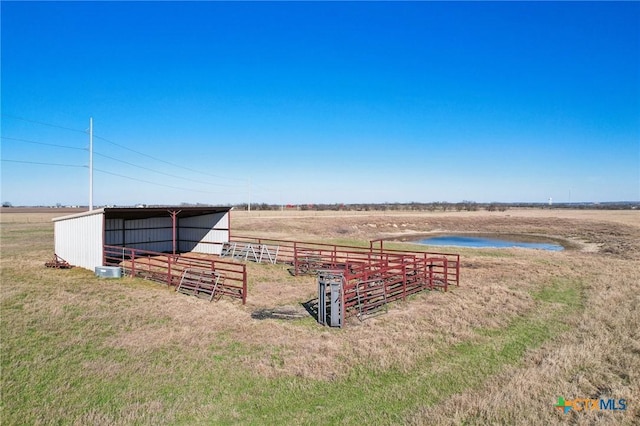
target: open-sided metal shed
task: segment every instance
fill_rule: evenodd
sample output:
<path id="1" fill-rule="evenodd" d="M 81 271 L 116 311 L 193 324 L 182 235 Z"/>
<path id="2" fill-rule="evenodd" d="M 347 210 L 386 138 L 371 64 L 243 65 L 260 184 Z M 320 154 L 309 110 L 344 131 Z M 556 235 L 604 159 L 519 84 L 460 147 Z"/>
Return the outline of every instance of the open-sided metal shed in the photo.
<path id="1" fill-rule="evenodd" d="M 89 211 L 83 213 L 54 218 L 55 253 L 72 265 L 82 267 L 93 271 L 96 267 L 104 264 L 104 245 L 119 246 L 149 251 L 177 253 L 192 252 L 215 254 L 220 254 L 223 244 L 229 241 L 230 231 L 229 207 L 175 207 L 111 208 L 107 207 Z"/>

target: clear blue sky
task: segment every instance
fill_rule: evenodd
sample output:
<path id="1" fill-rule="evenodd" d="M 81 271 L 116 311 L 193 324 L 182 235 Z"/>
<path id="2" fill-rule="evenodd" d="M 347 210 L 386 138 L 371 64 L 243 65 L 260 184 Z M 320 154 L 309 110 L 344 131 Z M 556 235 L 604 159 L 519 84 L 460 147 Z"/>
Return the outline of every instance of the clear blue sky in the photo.
<path id="1" fill-rule="evenodd" d="M 461 2 L 356 3 L 92 2 L 1 2 L 2 201 L 15 205 L 88 204 L 88 118 L 94 119 L 94 203 L 104 205 L 252 202 L 287 203 L 477 201 L 601 201 L 640 201 L 640 2 L 587 3 Z"/>

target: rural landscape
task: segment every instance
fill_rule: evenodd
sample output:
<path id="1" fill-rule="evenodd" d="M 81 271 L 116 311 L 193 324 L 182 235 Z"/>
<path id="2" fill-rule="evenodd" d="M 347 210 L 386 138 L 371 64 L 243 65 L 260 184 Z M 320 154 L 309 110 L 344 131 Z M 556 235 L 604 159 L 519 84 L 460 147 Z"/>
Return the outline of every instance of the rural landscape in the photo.
<path id="1" fill-rule="evenodd" d="M 28 1 L 0 0 L 0 425 L 257 425 L 449 426 L 468 425 L 640 425 L 640 1 Z"/>
<path id="2" fill-rule="evenodd" d="M 53 217 L 68 213 L 51 209 L 21 211 L 5 207 L 1 214 L 1 251 L 2 424 L 372 424 L 447 425 L 470 424 L 636 424 L 640 423 L 640 213 L 636 210 L 512 208 L 504 211 L 475 210 L 423 211 L 231 211 L 232 235 L 363 246 L 371 240 L 384 238 L 389 246 L 414 250 L 434 250 L 408 242 L 419 236 L 447 233 L 519 236 L 528 239 L 553 241 L 564 245 L 564 251 L 516 249 L 454 248 L 460 256 L 460 283 L 446 291 L 427 291 L 388 305 L 387 312 L 362 321 L 352 316 L 342 329 L 321 326 L 303 306 L 318 295 L 314 276 L 292 276 L 285 265 L 248 263 L 248 303 L 223 297 L 212 302 L 179 294 L 165 285 L 138 278 L 102 279 L 85 269 L 50 269 L 43 266 L 53 255 Z M 608 409 L 559 409 L 560 400 L 614 400 Z"/>

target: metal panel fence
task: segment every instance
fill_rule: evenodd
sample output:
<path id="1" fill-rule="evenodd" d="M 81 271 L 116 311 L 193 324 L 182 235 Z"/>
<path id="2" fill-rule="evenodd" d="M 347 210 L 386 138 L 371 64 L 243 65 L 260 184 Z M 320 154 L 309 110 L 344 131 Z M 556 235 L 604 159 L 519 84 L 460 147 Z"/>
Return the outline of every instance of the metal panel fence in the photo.
<path id="1" fill-rule="evenodd" d="M 285 263 L 291 265 L 291 273 L 295 275 L 318 274 L 318 321 L 326 325 L 328 317 L 332 325 L 342 326 L 344 317 L 355 316 L 360 318 L 377 313 L 386 308 L 387 303 L 398 300 L 406 300 L 408 296 L 426 290 L 440 290 L 447 291 L 449 285 L 459 285 L 460 258 L 458 254 L 384 249 L 381 242 L 379 248 L 373 248 L 373 243 L 368 247 L 349 246 L 236 236 L 230 244 L 260 247 L 278 245 L 278 263 Z M 339 293 L 335 284 L 340 281 Z M 341 276 L 337 282 L 335 278 L 326 278 Z"/>
<path id="2" fill-rule="evenodd" d="M 216 288 L 216 294 L 242 299 L 242 304 L 246 304 L 247 290 L 247 280 L 246 265 L 240 263 L 220 260 L 209 255 L 186 254 L 176 255 L 126 247 L 104 245 L 104 265 L 121 267 L 124 273 L 134 277 L 142 277 L 175 287 L 179 285 L 184 271 L 191 268 L 215 272 L 221 277 Z"/>
<path id="3" fill-rule="evenodd" d="M 278 246 L 278 262 L 293 265 L 292 273 L 296 275 L 315 274 L 319 270 L 343 269 L 344 263 L 349 262 L 352 266 L 358 263 L 369 264 L 380 259 L 393 260 L 403 258 L 422 259 L 435 279 L 444 280 L 447 285 L 459 285 L 460 275 L 460 255 L 453 253 L 429 252 L 393 249 L 384 248 L 381 241 L 379 247 L 373 247 L 374 241 L 370 242 L 370 247 L 364 247 L 319 243 L 303 242 L 288 240 L 240 236 L 234 235 L 230 242 L 260 245 Z"/>

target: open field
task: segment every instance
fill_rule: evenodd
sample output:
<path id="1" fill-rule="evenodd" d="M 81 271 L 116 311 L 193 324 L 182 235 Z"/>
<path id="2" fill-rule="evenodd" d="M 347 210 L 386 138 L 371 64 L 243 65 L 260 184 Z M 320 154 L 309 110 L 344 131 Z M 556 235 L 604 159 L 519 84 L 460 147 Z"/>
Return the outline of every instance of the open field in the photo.
<path id="1" fill-rule="evenodd" d="M 516 233 L 560 239 L 570 248 L 560 253 L 514 249 L 462 249 L 461 285 L 447 293 L 433 292 L 416 295 L 405 303 L 393 303 L 386 314 L 360 322 L 353 317 L 341 331 L 319 327 L 300 305 L 316 295 L 313 277 L 291 277 L 283 266 L 249 264 L 249 293 L 247 305 L 224 299 L 211 303 L 170 292 L 165 286 L 139 279 L 101 280 L 85 269 L 52 270 L 42 267 L 53 251 L 53 225 L 49 220 L 59 212 L 2 213 L 1 220 L 1 419 L 3 424 L 395 424 L 640 424 L 640 211 L 511 210 L 504 212 L 232 212 L 232 234 L 368 245 L 370 239 L 439 232 Z M 560 413 L 554 406 L 559 397 L 627 400 L 627 410 Z M 254 319 L 251 314 L 276 309 L 302 313 L 289 319 Z"/>

